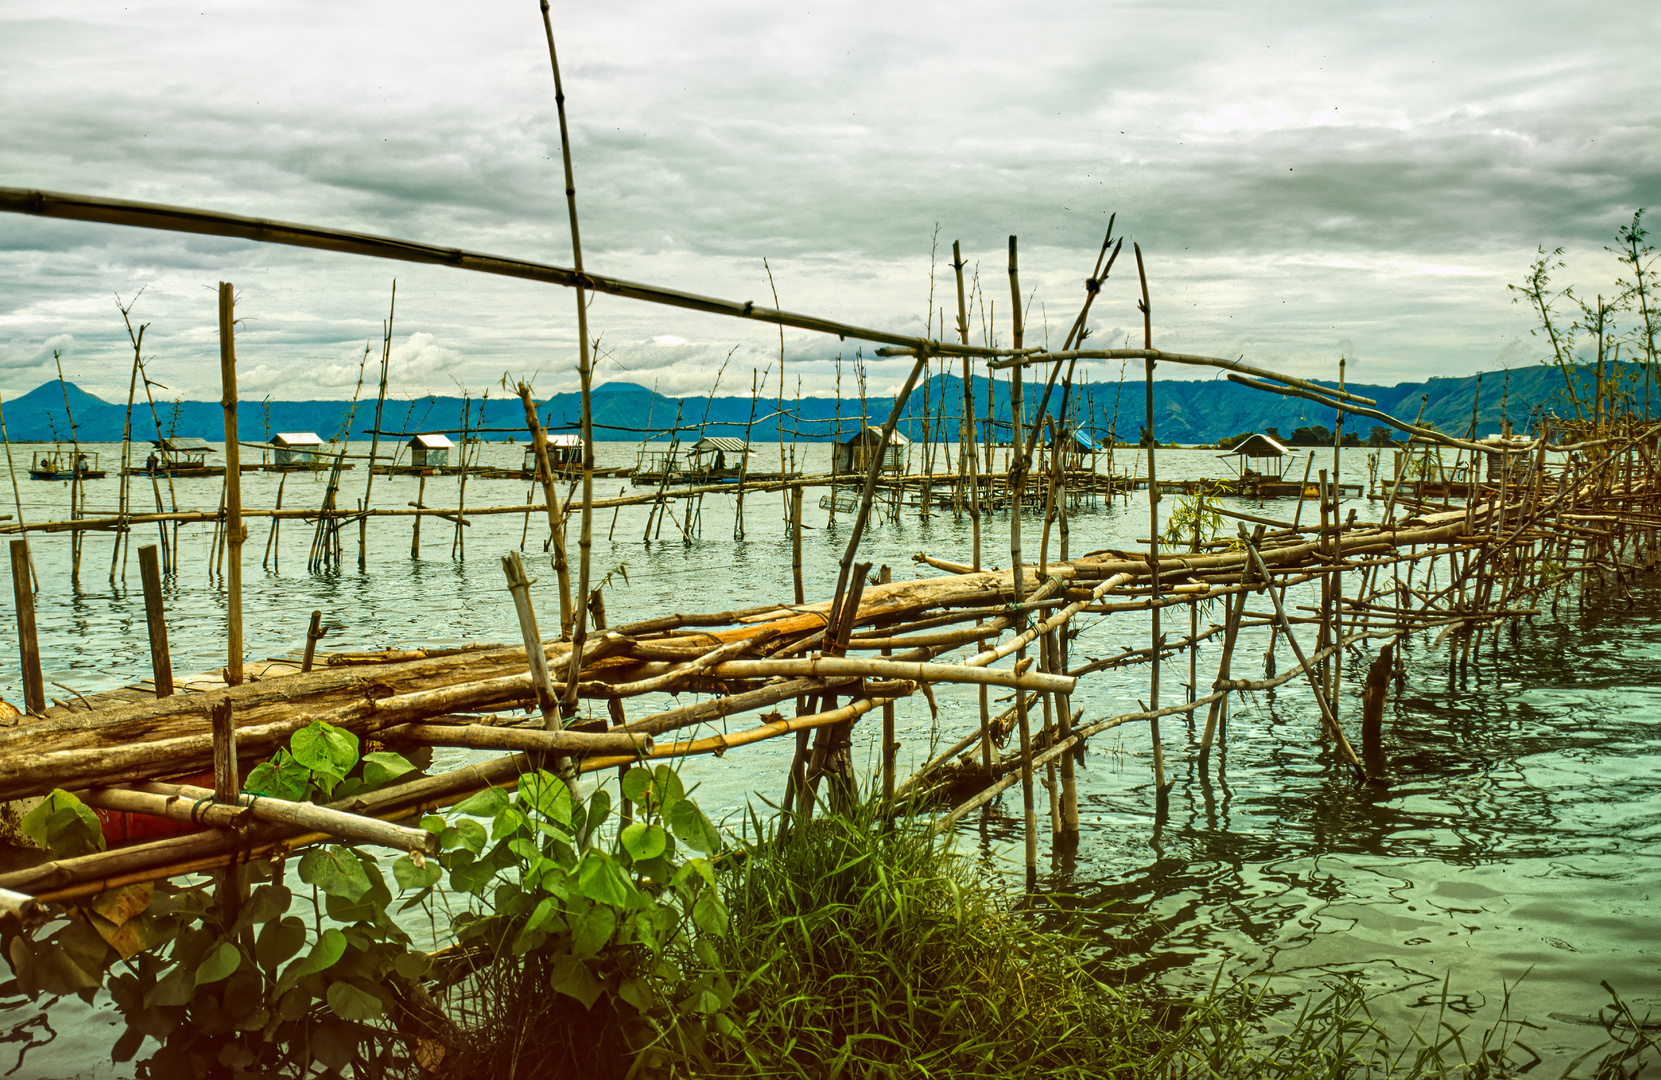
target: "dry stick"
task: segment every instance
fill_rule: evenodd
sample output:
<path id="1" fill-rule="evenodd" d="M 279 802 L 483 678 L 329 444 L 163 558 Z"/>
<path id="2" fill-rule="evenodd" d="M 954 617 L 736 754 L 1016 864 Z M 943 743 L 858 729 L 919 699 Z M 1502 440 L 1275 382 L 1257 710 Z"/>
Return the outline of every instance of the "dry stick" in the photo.
<path id="1" fill-rule="evenodd" d="M 82 516 L 85 498 L 82 462 L 83 456 L 79 449 L 77 426 L 74 422 L 58 350 L 54 350 L 53 354 L 65 407 L 66 417 L 72 444 L 72 461 L 70 487 L 70 519 L 74 520 Z M 78 583 L 83 537 L 79 531 L 72 536 L 72 569 L 71 580 Z"/>
<path id="2" fill-rule="evenodd" d="M 791 487 L 789 508 L 794 602 L 799 605 L 805 603 L 803 568 L 802 533 L 803 492 L 801 484 Z"/>
<path id="3" fill-rule="evenodd" d="M 34 714 L 45 713 L 46 701 L 35 622 L 34 598 L 27 540 L 15 540 L 10 543 L 11 566 L 24 688 L 25 711 Z"/>
<path id="4" fill-rule="evenodd" d="M 160 699 L 172 696 L 174 687 L 161 585 L 157 546 L 144 545 L 139 548 L 139 560 L 156 697 Z"/>
<path id="5" fill-rule="evenodd" d="M 133 335 L 129 321 L 128 327 L 135 353 L 130 379 L 129 395 L 125 411 L 122 446 L 120 483 L 118 490 L 118 517 L 125 519 L 129 512 L 129 495 L 132 435 L 132 414 L 139 370 L 139 355 L 143 333 L 147 325 L 141 325 L 137 335 Z M 118 526 L 111 559 L 110 578 L 114 582 L 118 560 L 122 562 L 124 580 L 125 561 L 120 559 L 124 540 L 129 536 L 129 529 L 124 526 Z"/>
<path id="6" fill-rule="evenodd" d="M 1021 551 L 1021 503 L 1024 485 L 1024 455 L 1015 453 L 1016 448 L 1024 449 L 1024 414 L 1022 369 L 1018 367 L 1010 371 L 1011 441 L 1010 473 L 1007 481 L 1011 512 L 1010 544 L 1014 601 L 1020 604 L 1025 574 Z M 1031 735 L 1026 696 L 1017 691 L 1016 698 L 1020 750 L 1025 864 L 1028 889 L 1036 886 L 1037 864 L 1037 834 Z M 1023 342 L 1022 309 L 1019 284 L 1017 238 L 1011 234 L 1008 246 L 1008 273 L 1011 291 L 1012 345 L 1019 350 Z M 1021 670 L 1027 662 L 1023 649 L 1016 654 L 1016 669 Z"/>
<path id="7" fill-rule="evenodd" d="M 383 411 L 387 390 L 393 322 L 395 313 L 396 283 L 395 278 L 392 284 L 391 300 L 383 337 L 383 351 L 372 441 L 367 470 L 368 474 L 362 508 L 367 511 L 370 507 L 379 437 L 381 433 Z M 367 514 L 359 516 L 359 553 L 358 562 L 360 572 L 366 569 Z M 462 451 L 465 457 L 465 440 Z"/>
<path id="8" fill-rule="evenodd" d="M 581 398 L 582 482 L 583 503 L 579 537 L 579 584 L 575 609 L 571 612 L 576 622 L 572 631 L 571 668 L 568 675 L 566 695 L 561 707 L 567 716 L 575 713 L 578 670 L 587 633 L 587 609 L 591 567 L 594 456 L 591 395 L 592 369 L 582 255 L 570 142 L 563 90 L 547 0 L 540 2 L 555 89 L 574 268 Z"/>
<path id="9" fill-rule="evenodd" d="M 461 422 L 457 511 L 454 518 L 451 558 L 456 559 L 458 555 L 465 560 L 464 520 L 465 508 L 465 492 L 468 478 L 467 457 L 469 442 L 468 436 L 471 419 L 470 394 L 464 392 Z"/>
<path id="10" fill-rule="evenodd" d="M 882 707 L 882 744 L 881 759 L 883 797 L 885 804 L 891 804 L 894 798 L 896 754 L 899 744 L 895 739 L 895 710 L 892 702 L 885 702 Z M 879 573 L 879 584 L 887 584 L 892 582 L 891 568 L 884 563 Z M 885 647 L 883 653 L 884 657 L 891 656 L 892 650 Z"/>
<path id="11" fill-rule="evenodd" d="M 242 548 L 247 534 L 242 523 L 240 489 L 240 465 L 237 426 L 237 388 L 234 340 L 234 288 L 229 282 L 219 282 L 219 323 L 222 390 L 226 446 L 225 498 L 227 511 L 226 532 L 231 559 L 227 581 L 228 607 L 228 659 L 225 681 L 230 685 L 239 685 L 243 680 L 242 573 Z"/>
<path id="12" fill-rule="evenodd" d="M 1268 591 L 1284 636 L 1302 670 L 1307 674 L 1324 722 L 1336 740 L 1342 754 L 1355 770 L 1357 780 L 1364 782 L 1367 778 L 1362 765 L 1339 726 L 1326 699 L 1323 687 L 1314 669 L 1310 666 L 1297 642 L 1278 595 L 1271 587 Z M 1258 572 L 1265 580 L 1269 580 L 1269 573 L 1255 544 L 1248 538 L 1243 525 L 1239 531 L 1247 552 Z"/>
<path id="13" fill-rule="evenodd" d="M 419 559 L 421 519 L 421 511 L 424 507 L 424 490 L 427 477 L 425 471 L 419 476 L 418 487 L 418 496 L 415 504 L 417 512 L 414 517 L 410 554 L 412 560 Z M 528 527 L 529 511 L 527 509 L 526 513 L 527 529 Z"/>
<path id="14" fill-rule="evenodd" d="M 1234 598 L 1224 601 L 1228 604 L 1223 642 L 1217 677 L 1218 681 L 1227 680 L 1230 674 L 1232 655 L 1247 601 L 1245 589 L 1251 582 L 1251 566 L 1248 561 L 1241 569 L 1239 585 L 1242 591 Z M 1204 769 L 1220 719 L 1224 719 L 1227 703 L 1226 695 L 1211 703 L 1202 737 L 1199 755 L 1200 766 Z M 1253 532 L 1253 543 L 1261 543 L 1266 528 L 1259 524 Z"/>
<path id="15" fill-rule="evenodd" d="M 965 355 L 963 359 L 963 414 L 964 447 L 960 457 L 960 466 L 964 471 L 970 486 L 969 500 L 972 528 L 972 567 L 975 572 L 981 571 L 981 517 L 979 471 L 979 455 L 975 444 L 972 358 Z M 953 241 L 953 259 L 958 307 L 957 327 L 961 343 L 968 344 L 969 326 L 966 310 L 966 297 L 962 271 L 964 266 L 959 241 Z M 983 764 L 990 770 L 992 754 L 988 692 L 984 687 L 977 690 Z M 978 639 L 976 651 L 985 651 L 985 639 Z M 991 381 L 989 377 L 989 398 L 991 394 Z"/>
<path id="16" fill-rule="evenodd" d="M 279 558 L 275 560 L 280 566 L 280 551 L 277 547 L 280 527 L 280 518 L 276 515 L 272 515 L 271 524 L 265 556 L 262 562 L 262 569 L 271 569 L 275 570 L 279 567 L 272 566 L 273 561 L 272 557 L 275 550 Z M 281 509 L 287 475 L 280 478 L 275 507 L 276 511 Z"/>
<path id="17" fill-rule="evenodd" d="M 558 581 L 561 631 L 562 638 L 568 637 L 572 626 L 571 597 L 563 521 L 553 475 L 547 454 L 547 444 L 528 385 L 521 381 L 516 388 L 525 410 L 527 427 L 531 435 L 538 477 L 544 488 L 545 505 L 550 527 L 550 542 L 553 548 L 554 567 Z"/>
<path id="18" fill-rule="evenodd" d="M 1157 481 L 1153 375 L 1156 361 L 1150 356 L 1145 361 L 1145 412 L 1148 461 L 1147 465 L 1149 500 L 1149 558 L 1153 605 L 1150 611 L 1150 647 L 1153 651 L 1150 669 L 1149 708 L 1156 714 L 1149 717 L 1157 797 L 1163 797 L 1167 789 L 1163 751 L 1158 720 L 1160 689 L 1160 608 L 1158 604 L 1160 587 L 1158 503 L 1160 497 Z M 1145 348 L 1152 351 L 1151 306 L 1140 244 L 1133 244 L 1141 290 L 1141 298 L 1138 307 L 1143 316 Z"/>
<path id="19" fill-rule="evenodd" d="M 22 535 L 31 582 L 31 593 L 38 588 L 38 580 L 34 575 L 32 556 L 27 546 L 27 537 L 28 527 L 21 503 L 20 491 L 17 478 L 17 469 L 13 460 L 10 441 L 5 428 L 3 412 L 3 399 L 0 399 L 0 442 L 3 442 L 13 489 L 16 508 L 17 528 Z"/>

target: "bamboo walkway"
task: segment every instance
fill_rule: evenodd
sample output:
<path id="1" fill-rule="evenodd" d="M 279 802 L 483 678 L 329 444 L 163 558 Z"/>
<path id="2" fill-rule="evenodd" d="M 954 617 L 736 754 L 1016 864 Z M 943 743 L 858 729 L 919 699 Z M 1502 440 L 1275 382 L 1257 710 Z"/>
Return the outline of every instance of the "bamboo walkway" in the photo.
<path id="1" fill-rule="evenodd" d="M 1029 877 L 1036 874 L 1041 789 L 1054 837 L 1080 830 L 1075 771 L 1089 738 L 1129 723 L 1147 723 L 1158 799 L 1168 790 L 1162 717 L 1206 713 L 1200 758 L 1225 737 L 1230 696 L 1302 680 L 1309 685 L 1338 764 L 1361 782 L 1386 782 L 1379 733 L 1397 639 L 1429 629 L 1464 663 L 1492 623 L 1537 615 L 1588 578 L 1610 579 L 1617 589 L 1656 563 L 1661 498 L 1656 427 L 1602 412 L 1598 423 L 1481 444 L 1387 418 L 1366 398 L 1229 360 L 1156 350 L 1142 253 L 1135 251 L 1145 329 L 1142 349 L 1077 349 L 1091 304 L 1122 247 L 1108 233 L 1074 325 L 1057 351 L 1024 347 L 1015 238 L 1010 238 L 1011 347 L 971 346 L 958 252 L 958 341 L 917 338 L 628 282 L 568 269 L 337 231 L 147 204 L 0 188 L 0 210 L 220 235 L 453 266 L 570 287 L 591 291 L 853 337 L 915 359 L 863 476 L 832 596 L 807 603 L 799 555 L 803 478 L 749 486 L 750 491 L 790 489 L 795 594 L 736 610 L 609 625 L 589 568 L 594 510 L 666 501 L 665 490 L 617 499 L 595 498 L 587 333 L 581 331 L 585 459 L 577 487 L 560 495 L 530 387 L 519 384 L 543 499 L 509 507 L 469 508 L 335 508 L 340 456 L 321 509 L 242 508 L 233 453 L 222 511 L 137 513 L 10 525 L 13 581 L 25 683 L 24 712 L 0 732 L 0 800 L 23 800 L 66 788 L 94 807 L 192 822 L 204 830 L 0 874 L 6 909 L 21 913 L 129 884 L 283 854 L 331 837 L 431 853 L 434 836 L 399 823 L 545 765 L 571 777 L 649 760 L 730 753 L 767 739 L 795 738 L 781 805 L 803 816 L 855 796 L 850 733 L 871 712 L 881 724 L 881 788 L 897 809 L 934 814 L 941 831 L 1019 785 Z M 1142 359 L 1149 401 L 1157 362 L 1225 369 L 1232 380 L 1394 426 L 1416 441 L 1498 461 L 1497 475 L 1458 506 L 1418 504 L 1397 476 L 1376 522 L 1341 517 L 1333 494 L 1340 460 L 1305 487 L 1290 523 L 1217 508 L 1239 524 L 1237 537 L 1161 527 L 1157 451 L 1146 451 L 1149 546 L 1071 555 L 1069 509 L 1080 494 L 1121 494 L 1116 481 L 1065 470 L 1048 404 L 1057 388 L 1066 417 L 1078 359 Z M 558 633 L 543 633 L 517 553 L 501 560 L 522 633 L 520 643 L 316 657 L 316 617 L 303 658 L 243 666 L 240 585 L 245 517 L 300 518 L 315 522 L 314 567 L 338 556 L 342 523 L 371 517 L 432 515 L 459 521 L 475 513 L 546 514 L 558 581 Z M 174 683 L 156 547 L 140 547 L 154 685 L 48 703 L 33 626 L 34 581 L 26 535 L 185 520 L 219 523 L 228 567 L 227 665 L 219 675 Z M 883 475 L 879 466 L 918 379 L 944 358 L 1008 373 L 1013 426 L 1007 472 L 982 475 L 974 423 L 959 423 L 959 482 Z M 325 807 L 242 792 L 248 768 L 319 718 L 393 748 L 460 747 L 501 753 Z M 912 494 L 967 510 L 975 527 L 971 552 L 918 555 L 927 577 L 874 581 L 858 547 L 874 507 Z M 908 777 L 897 777 L 894 702 L 953 683 L 980 698 L 977 728 Z M 1148 666 L 1148 695 L 1138 712 L 1102 717 L 1073 708 L 1081 678 L 1131 664 Z M 1128 613 L 1147 613 L 1148 645 L 1081 659 L 1081 617 Z M 220 285 L 220 339 L 228 447 L 237 445 L 233 290 Z M 1009 569 L 987 570 L 982 518 L 1001 496 L 1008 507 Z M 1345 664 L 1371 644 L 1359 724 L 1340 715 Z M 1234 664 L 1248 637 L 1269 635 L 1263 677 L 1241 678 Z M 1187 669 L 1182 701 L 1165 703 L 1160 683 L 1170 663 Z M 1221 638 L 1217 674 L 1202 686 L 1198 645 Z M 1034 425 L 1023 402 L 1026 368 L 1043 374 Z M 1221 600 L 1224 619 L 1201 630 L 1200 606 Z M 706 694 L 699 703 L 666 708 L 657 694 Z M 1187 614 L 1187 633 L 1173 640 L 1160 621 Z M 605 703 L 605 720 L 582 720 L 582 700 Z M 1013 692 L 1013 705 L 994 716 L 991 690 Z M 568 560 L 567 522 L 577 525 L 575 575 Z M 1315 605 L 1295 605 L 1300 584 L 1316 594 Z M 211 769 L 213 788 L 187 782 Z"/>

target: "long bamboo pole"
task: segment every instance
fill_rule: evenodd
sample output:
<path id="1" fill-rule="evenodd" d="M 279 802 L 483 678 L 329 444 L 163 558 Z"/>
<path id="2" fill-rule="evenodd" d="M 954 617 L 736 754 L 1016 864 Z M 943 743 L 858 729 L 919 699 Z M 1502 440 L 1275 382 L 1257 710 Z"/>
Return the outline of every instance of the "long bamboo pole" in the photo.
<path id="1" fill-rule="evenodd" d="M 228 627 L 226 683 L 238 686 L 243 680 L 242 571 L 242 547 L 248 533 L 242 523 L 240 485 L 240 463 L 237 424 L 237 384 L 234 339 L 234 289 L 231 283 L 220 281 L 218 295 L 222 401 L 224 415 L 226 471 L 225 475 L 226 531 L 229 550 L 229 567 L 227 575 Z"/>
<path id="2" fill-rule="evenodd" d="M 574 620 L 572 658 L 562 710 L 568 716 L 575 712 L 579 665 L 586 636 L 591 564 L 594 457 L 591 392 L 592 370 L 582 254 L 570 141 L 563 89 L 547 0 L 541 0 L 540 6 L 554 81 L 574 268 L 581 398 L 582 480 L 582 508 L 579 537 L 579 585 L 575 605 L 571 612 Z"/>
<path id="3" fill-rule="evenodd" d="M 1151 583 L 1150 635 L 1152 652 L 1148 708 L 1156 793 L 1156 797 L 1162 797 L 1167 788 L 1158 712 L 1160 695 L 1160 580 L 1158 503 L 1160 499 L 1157 477 L 1154 390 L 1155 358 L 1145 357 L 1145 427 L 1147 446 L 1147 477 L 1149 517 L 1149 560 Z M 1145 347 L 1150 352 L 1153 348 L 1149 292 L 1140 245 L 1136 243 L 1133 248 L 1136 259 L 1141 292 L 1138 308 L 1143 316 Z"/>

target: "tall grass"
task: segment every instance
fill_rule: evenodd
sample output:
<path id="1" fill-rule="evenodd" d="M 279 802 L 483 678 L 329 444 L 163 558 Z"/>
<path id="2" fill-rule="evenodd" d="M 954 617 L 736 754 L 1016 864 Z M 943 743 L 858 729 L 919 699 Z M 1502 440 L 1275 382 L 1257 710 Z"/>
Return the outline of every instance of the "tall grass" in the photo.
<path id="1" fill-rule="evenodd" d="M 1213 983 L 1207 992 L 1181 1001 L 1148 986 L 1104 983 L 1080 960 L 1091 950 L 1069 931 L 1041 927 L 1038 913 L 1019 907 L 946 844 L 902 820 L 892 826 L 869 806 L 849 817 L 825 816 L 785 833 L 751 816 L 741 857 L 722 883 L 732 928 L 719 947 L 722 968 L 733 975 L 738 1036 L 721 1042 L 707 1075 L 791 1078 L 979 1077 L 1272 1078 L 1287 1080 L 1497 1078 L 1552 1075 L 1524 1040 L 1530 1025 L 1511 1017 L 1508 987 L 1498 1023 L 1485 1028 L 1472 1025 L 1447 1005 L 1412 1030 L 1388 1029 L 1373 1017 L 1366 992 L 1352 980 L 1325 985 L 1292 1014 L 1265 982 Z M 1604 1011 L 1611 1041 L 1573 1063 L 1561 1074 L 1611 1080 L 1660 1074 L 1661 1052 L 1648 1021 L 1635 1017 L 1612 991 L 1613 1007 Z"/>
<path id="2" fill-rule="evenodd" d="M 738 975 L 734 1001 L 743 1038 L 732 1041 L 716 1075 L 771 1077 L 1047 1077 L 1137 1075 L 1143 1062 L 1160 1047 L 1160 1017 L 1131 992 L 1115 990 L 1090 977 L 1077 962 L 1072 939 L 1040 930 L 977 877 L 972 865 L 915 827 L 884 827 L 869 807 L 851 817 L 823 816 L 781 838 L 776 829 L 751 817 L 745 857 L 723 889 L 733 922 L 723 948 L 723 968 Z"/>

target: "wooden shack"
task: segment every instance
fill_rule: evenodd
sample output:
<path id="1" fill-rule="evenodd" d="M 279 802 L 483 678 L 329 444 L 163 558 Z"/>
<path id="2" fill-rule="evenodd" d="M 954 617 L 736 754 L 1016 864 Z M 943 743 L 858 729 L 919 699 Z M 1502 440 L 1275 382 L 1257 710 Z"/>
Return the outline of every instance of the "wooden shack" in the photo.
<path id="1" fill-rule="evenodd" d="M 868 472 L 873 458 L 881 442 L 882 428 L 868 424 L 849 438 L 837 442 L 833 456 L 832 474 Z M 906 450 L 910 441 L 897 431 L 891 435 L 881 468 L 883 472 L 903 473 L 905 468 Z"/>
<path id="2" fill-rule="evenodd" d="M 1108 448 L 1094 436 L 1081 427 L 1076 429 L 1061 441 L 1060 451 L 1062 456 L 1061 463 L 1064 469 L 1070 471 L 1088 470 L 1094 471 L 1098 454 L 1107 452 Z"/>
<path id="3" fill-rule="evenodd" d="M 1290 463 L 1291 449 L 1272 437 L 1259 433 L 1254 433 L 1237 444 L 1227 453 L 1219 456 L 1228 461 L 1242 480 L 1282 480 Z"/>
<path id="4" fill-rule="evenodd" d="M 733 437 L 708 437 L 697 440 L 689 455 L 691 471 L 703 475 L 738 474 L 743 468 L 746 455 L 752 458 L 756 456 L 745 440 Z"/>
<path id="5" fill-rule="evenodd" d="M 576 433 L 543 432 L 549 466 L 556 472 L 582 468 L 583 448 L 580 435 Z M 535 442 L 527 443 L 522 471 L 526 477 L 535 476 L 537 463 Z"/>
<path id="6" fill-rule="evenodd" d="M 269 443 L 274 449 L 274 463 L 278 465 L 312 465 L 321 462 L 326 442 L 314 432 L 291 432 L 274 434 Z"/>
<path id="7" fill-rule="evenodd" d="M 408 445 L 412 467 L 423 468 L 441 467 L 448 465 L 448 453 L 455 445 L 449 438 L 441 434 L 418 433 L 411 438 Z"/>
<path id="8" fill-rule="evenodd" d="M 186 436 L 151 440 L 151 445 L 154 449 L 147 461 L 145 471 L 158 474 L 184 475 L 209 472 L 206 462 L 206 455 L 215 448 L 203 438 Z"/>

